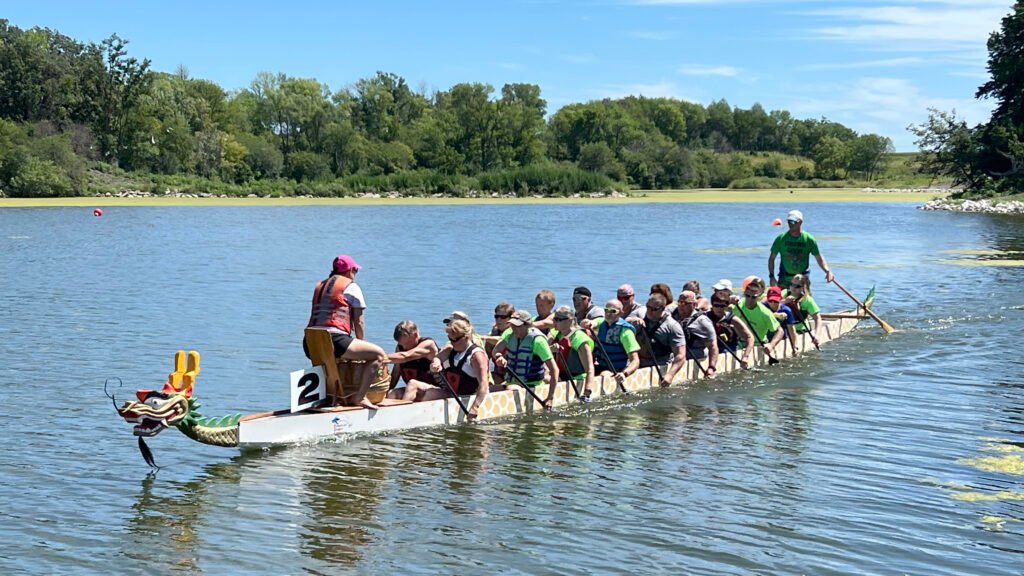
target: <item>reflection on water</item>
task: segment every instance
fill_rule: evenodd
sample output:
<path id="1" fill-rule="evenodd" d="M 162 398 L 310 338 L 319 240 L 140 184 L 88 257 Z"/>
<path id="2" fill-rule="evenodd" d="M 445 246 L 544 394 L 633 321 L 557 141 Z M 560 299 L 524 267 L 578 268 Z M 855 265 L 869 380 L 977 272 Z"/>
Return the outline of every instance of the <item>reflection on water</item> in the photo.
<path id="1" fill-rule="evenodd" d="M 183 347 L 201 349 L 205 363 L 198 396 L 211 415 L 285 406 L 285 373 L 306 363 L 295 343 L 308 309 L 308 289 L 339 250 L 359 254 L 370 340 L 389 343 L 394 323 L 411 316 L 427 335 L 442 336 L 440 319 L 461 308 L 483 325 L 498 301 L 530 303 L 539 288 L 552 288 L 562 303 L 582 283 L 605 299 L 624 281 L 642 288 L 664 280 L 675 290 L 694 277 L 704 285 L 764 272 L 767 245 L 778 231 L 761 226 L 777 214 L 778 206 L 728 206 L 728 220 L 718 205 L 518 206 L 121 209 L 100 220 L 61 210 L 0 211 L 0 264 L 16 274 L 0 274 L 0 409 L 8 439 L 0 453 L 0 497 L 5 502 L 0 573 L 410 573 L 949 574 L 1018 574 L 1024 533 L 1024 364 L 1015 355 L 1024 326 L 1023 270 L 1007 265 L 1024 254 L 1024 227 L 1017 218 L 917 212 L 912 206 L 815 204 L 804 208 L 808 226 L 846 286 L 858 294 L 878 285 L 877 312 L 901 330 L 888 336 L 867 324 L 832 345 L 783 365 L 508 421 L 242 453 L 198 445 L 171 431 L 153 440 L 163 471 L 148 477 L 129 431 L 97 388 L 115 373 L 131 391 L 163 380 L 170 352 Z M 515 250 L 495 251 L 493 242 L 463 242 L 464 237 L 494 238 L 493 222 L 515 222 L 520 229 Z M 552 221 L 564 227 L 565 238 L 592 240 L 595 250 L 576 244 L 561 258 L 552 253 Z M 816 299 L 828 311 L 850 305 L 814 271 Z M 595 222 L 672 222 L 672 226 L 635 227 L 628 238 Z M 346 241 L 294 232 L 344 224 Z M 999 265 L 970 272 L 934 260 L 998 261 Z M 95 394 L 40 394 L 39 381 L 65 392 L 96 384 Z M 53 270 L 75 270 L 75 288 L 53 280 Z M 158 261 L 161 278 L 188 278 L 187 282 L 149 282 Z M 185 236 L 178 225 L 186 209 L 191 226 Z M 39 326 L 62 326 L 59 341 Z"/>

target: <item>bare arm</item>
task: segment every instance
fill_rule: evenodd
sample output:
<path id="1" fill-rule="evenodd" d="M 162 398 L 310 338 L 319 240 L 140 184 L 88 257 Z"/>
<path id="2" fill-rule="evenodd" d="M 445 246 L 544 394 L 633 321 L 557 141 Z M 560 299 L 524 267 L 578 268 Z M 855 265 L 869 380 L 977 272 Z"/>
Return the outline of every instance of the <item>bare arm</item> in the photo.
<path id="1" fill-rule="evenodd" d="M 819 253 L 819 254 L 815 256 L 817 262 L 819 266 L 825 273 L 826 277 L 826 281 L 830 283 L 834 280 L 834 275 L 831 270 L 824 256 Z"/>
<path id="2" fill-rule="evenodd" d="M 780 342 L 781 342 L 785 334 L 785 330 L 776 330 L 770 342 L 765 345 L 767 352 L 774 352 L 775 346 Z"/>
<path id="3" fill-rule="evenodd" d="M 768 265 L 770 284 L 772 286 L 777 286 L 777 280 L 775 274 L 775 263 L 776 253 L 771 251 L 768 260 Z"/>
<path id="4" fill-rule="evenodd" d="M 394 364 L 401 364 L 406 362 L 423 358 L 432 359 L 437 355 L 438 351 L 437 343 L 432 340 L 428 339 L 421 342 L 411 350 L 405 351 L 396 351 L 388 356 L 390 362 Z"/>
<path id="5" fill-rule="evenodd" d="M 477 415 L 477 411 L 489 392 L 490 384 L 490 369 L 486 353 L 474 353 L 471 359 L 472 364 L 479 375 L 479 382 L 477 391 L 473 402 L 469 409 L 470 414 L 475 418 Z"/>
<path id="6" fill-rule="evenodd" d="M 673 361 L 664 375 L 664 383 L 671 384 L 674 380 L 675 376 L 684 365 L 686 361 L 686 347 L 679 347 L 673 350 Z"/>
<path id="7" fill-rule="evenodd" d="M 559 376 L 559 372 L 557 364 L 553 355 L 560 352 L 552 351 L 552 357 L 544 363 L 551 377 L 551 381 L 548 390 L 547 398 L 545 400 L 545 405 L 549 406 L 553 398 L 555 390 L 557 386 Z"/>
<path id="8" fill-rule="evenodd" d="M 753 334 L 747 325 L 738 317 L 734 316 L 732 320 L 733 327 L 741 333 L 741 336 L 748 345 L 743 350 L 742 361 L 748 363 L 756 342 Z"/>
<path id="9" fill-rule="evenodd" d="M 585 379 L 584 388 L 586 390 L 592 390 L 595 376 L 595 369 L 593 361 L 593 355 L 590 344 L 585 343 L 580 346 L 578 354 L 581 360 L 586 375 Z"/>
<path id="10" fill-rule="evenodd" d="M 717 372 L 717 367 L 719 352 L 717 343 L 718 339 L 716 338 L 712 338 L 710 344 L 706 346 L 708 353 L 708 359 L 709 371 Z"/>
<path id="11" fill-rule="evenodd" d="M 357 339 L 364 340 L 364 316 L 362 308 L 352 308 L 352 323 L 354 334 Z"/>

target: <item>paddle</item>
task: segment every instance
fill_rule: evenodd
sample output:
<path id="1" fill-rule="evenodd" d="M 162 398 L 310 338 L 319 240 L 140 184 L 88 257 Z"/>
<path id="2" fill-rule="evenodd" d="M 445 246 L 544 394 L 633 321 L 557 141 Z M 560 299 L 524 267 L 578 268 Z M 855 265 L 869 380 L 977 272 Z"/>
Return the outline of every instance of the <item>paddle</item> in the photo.
<path id="1" fill-rule="evenodd" d="M 886 333 L 892 333 L 895 329 L 890 325 L 878 316 L 869 308 L 846 289 L 834 277 L 832 283 L 834 284 L 855 303 L 867 313 L 872 318 L 877 322 Z"/>
<path id="2" fill-rule="evenodd" d="M 643 331 L 644 335 L 643 341 L 646 346 L 646 352 L 650 355 L 653 364 L 659 376 L 659 383 L 664 381 L 664 375 L 658 362 L 651 343 L 650 338 L 647 334 L 646 329 Z"/>
<path id="3" fill-rule="evenodd" d="M 729 346 L 725 346 L 726 349 L 740 366 L 744 369 L 752 369 L 742 360 L 741 360 L 734 350 Z M 719 337 L 724 342 L 728 340 L 727 334 L 720 334 Z M 723 348 L 720 345 L 719 349 Z"/>
<path id="4" fill-rule="evenodd" d="M 710 379 L 710 377 L 707 369 L 703 367 L 699 359 L 693 358 L 688 349 L 685 352 L 687 360 L 693 360 L 696 366 L 700 369 L 703 374 L 705 379 Z"/>
<path id="5" fill-rule="evenodd" d="M 457 403 L 468 421 L 472 421 L 475 417 L 470 414 L 466 406 L 461 398 L 448 380 L 438 372 L 436 373 L 432 372 L 433 377 L 438 386 L 444 389 L 447 389 Z M 452 352 L 454 355 L 454 350 Z"/>
<path id="6" fill-rule="evenodd" d="M 743 302 L 736 303 L 735 309 L 739 311 L 741 316 L 750 329 L 755 339 L 760 346 L 764 347 L 765 343 L 758 335 L 752 324 L 743 311 Z M 765 349 L 765 353 L 769 360 L 769 365 L 775 365 L 780 362 L 769 352 Z"/>
<path id="7" fill-rule="evenodd" d="M 582 401 L 588 400 L 582 396 L 579 388 L 568 368 L 567 360 L 562 357 L 560 349 L 552 348 L 552 352 L 556 359 L 556 363 L 561 360 L 560 370 L 564 368 L 569 383 L 572 387 L 578 399 Z M 553 344 L 557 346 L 556 342 L 551 344 Z"/>
<path id="8" fill-rule="evenodd" d="M 547 408 L 546 403 L 542 400 L 540 398 L 525 381 L 522 377 L 520 377 L 510 365 L 506 364 L 506 371 L 514 377 L 519 382 L 523 389 L 525 389 L 533 399 L 537 401 L 542 407 Z"/>
<path id="9" fill-rule="evenodd" d="M 615 368 L 611 359 L 604 347 L 600 339 L 599 331 L 595 336 L 594 340 L 598 348 L 604 357 L 610 369 L 614 370 Z M 620 382 L 613 376 L 621 392 L 625 395 L 629 395 L 630 391 L 626 389 L 623 382 Z"/>

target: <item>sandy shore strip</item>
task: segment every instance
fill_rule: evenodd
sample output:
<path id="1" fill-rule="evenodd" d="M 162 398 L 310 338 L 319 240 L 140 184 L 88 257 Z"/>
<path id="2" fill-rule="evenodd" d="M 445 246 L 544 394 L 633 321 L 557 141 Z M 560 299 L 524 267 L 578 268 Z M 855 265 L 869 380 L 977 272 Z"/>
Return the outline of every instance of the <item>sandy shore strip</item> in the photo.
<path id="1" fill-rule="evenodd" d="M 453 205 L 486 204 L 619 204 L 642 203 L 770 203 L 799 204 L 829 202 L 855 203 L 860 202 L 922 203 L 946 195 L 940 190 L 878 190 L 857 188 L 853 189 L 805 189 L 735 190 L 709 189 L 662 191 L 631 191 L 629 197 L 581 198 L 554 198 L 532 197 L 510 198 L 444 198 L 424 197 L 382 198 L 364 197 L 329 198 L 296 198 L 292 197 L 272 198 L 221 198 L 217 197 L 201 198 L 166 196 L 128 197 L 15 198 L 0 198 L 0 208 L 33 207 L 97 207 L 120 206 L 292 206 L 315 205 Z"/>

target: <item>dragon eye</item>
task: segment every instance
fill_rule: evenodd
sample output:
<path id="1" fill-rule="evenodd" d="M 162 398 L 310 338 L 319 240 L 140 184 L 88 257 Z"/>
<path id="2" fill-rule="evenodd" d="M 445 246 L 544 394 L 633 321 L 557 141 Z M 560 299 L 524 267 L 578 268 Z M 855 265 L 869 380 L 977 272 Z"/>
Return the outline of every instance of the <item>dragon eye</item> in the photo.
<path id="1" fill-rule="evenodd" d="M 151 396 L 145 399 L 145 404 L 150 406 L 154 408 L 158 407 L 161 403 L 162 399 L 156 396 Z"/>

